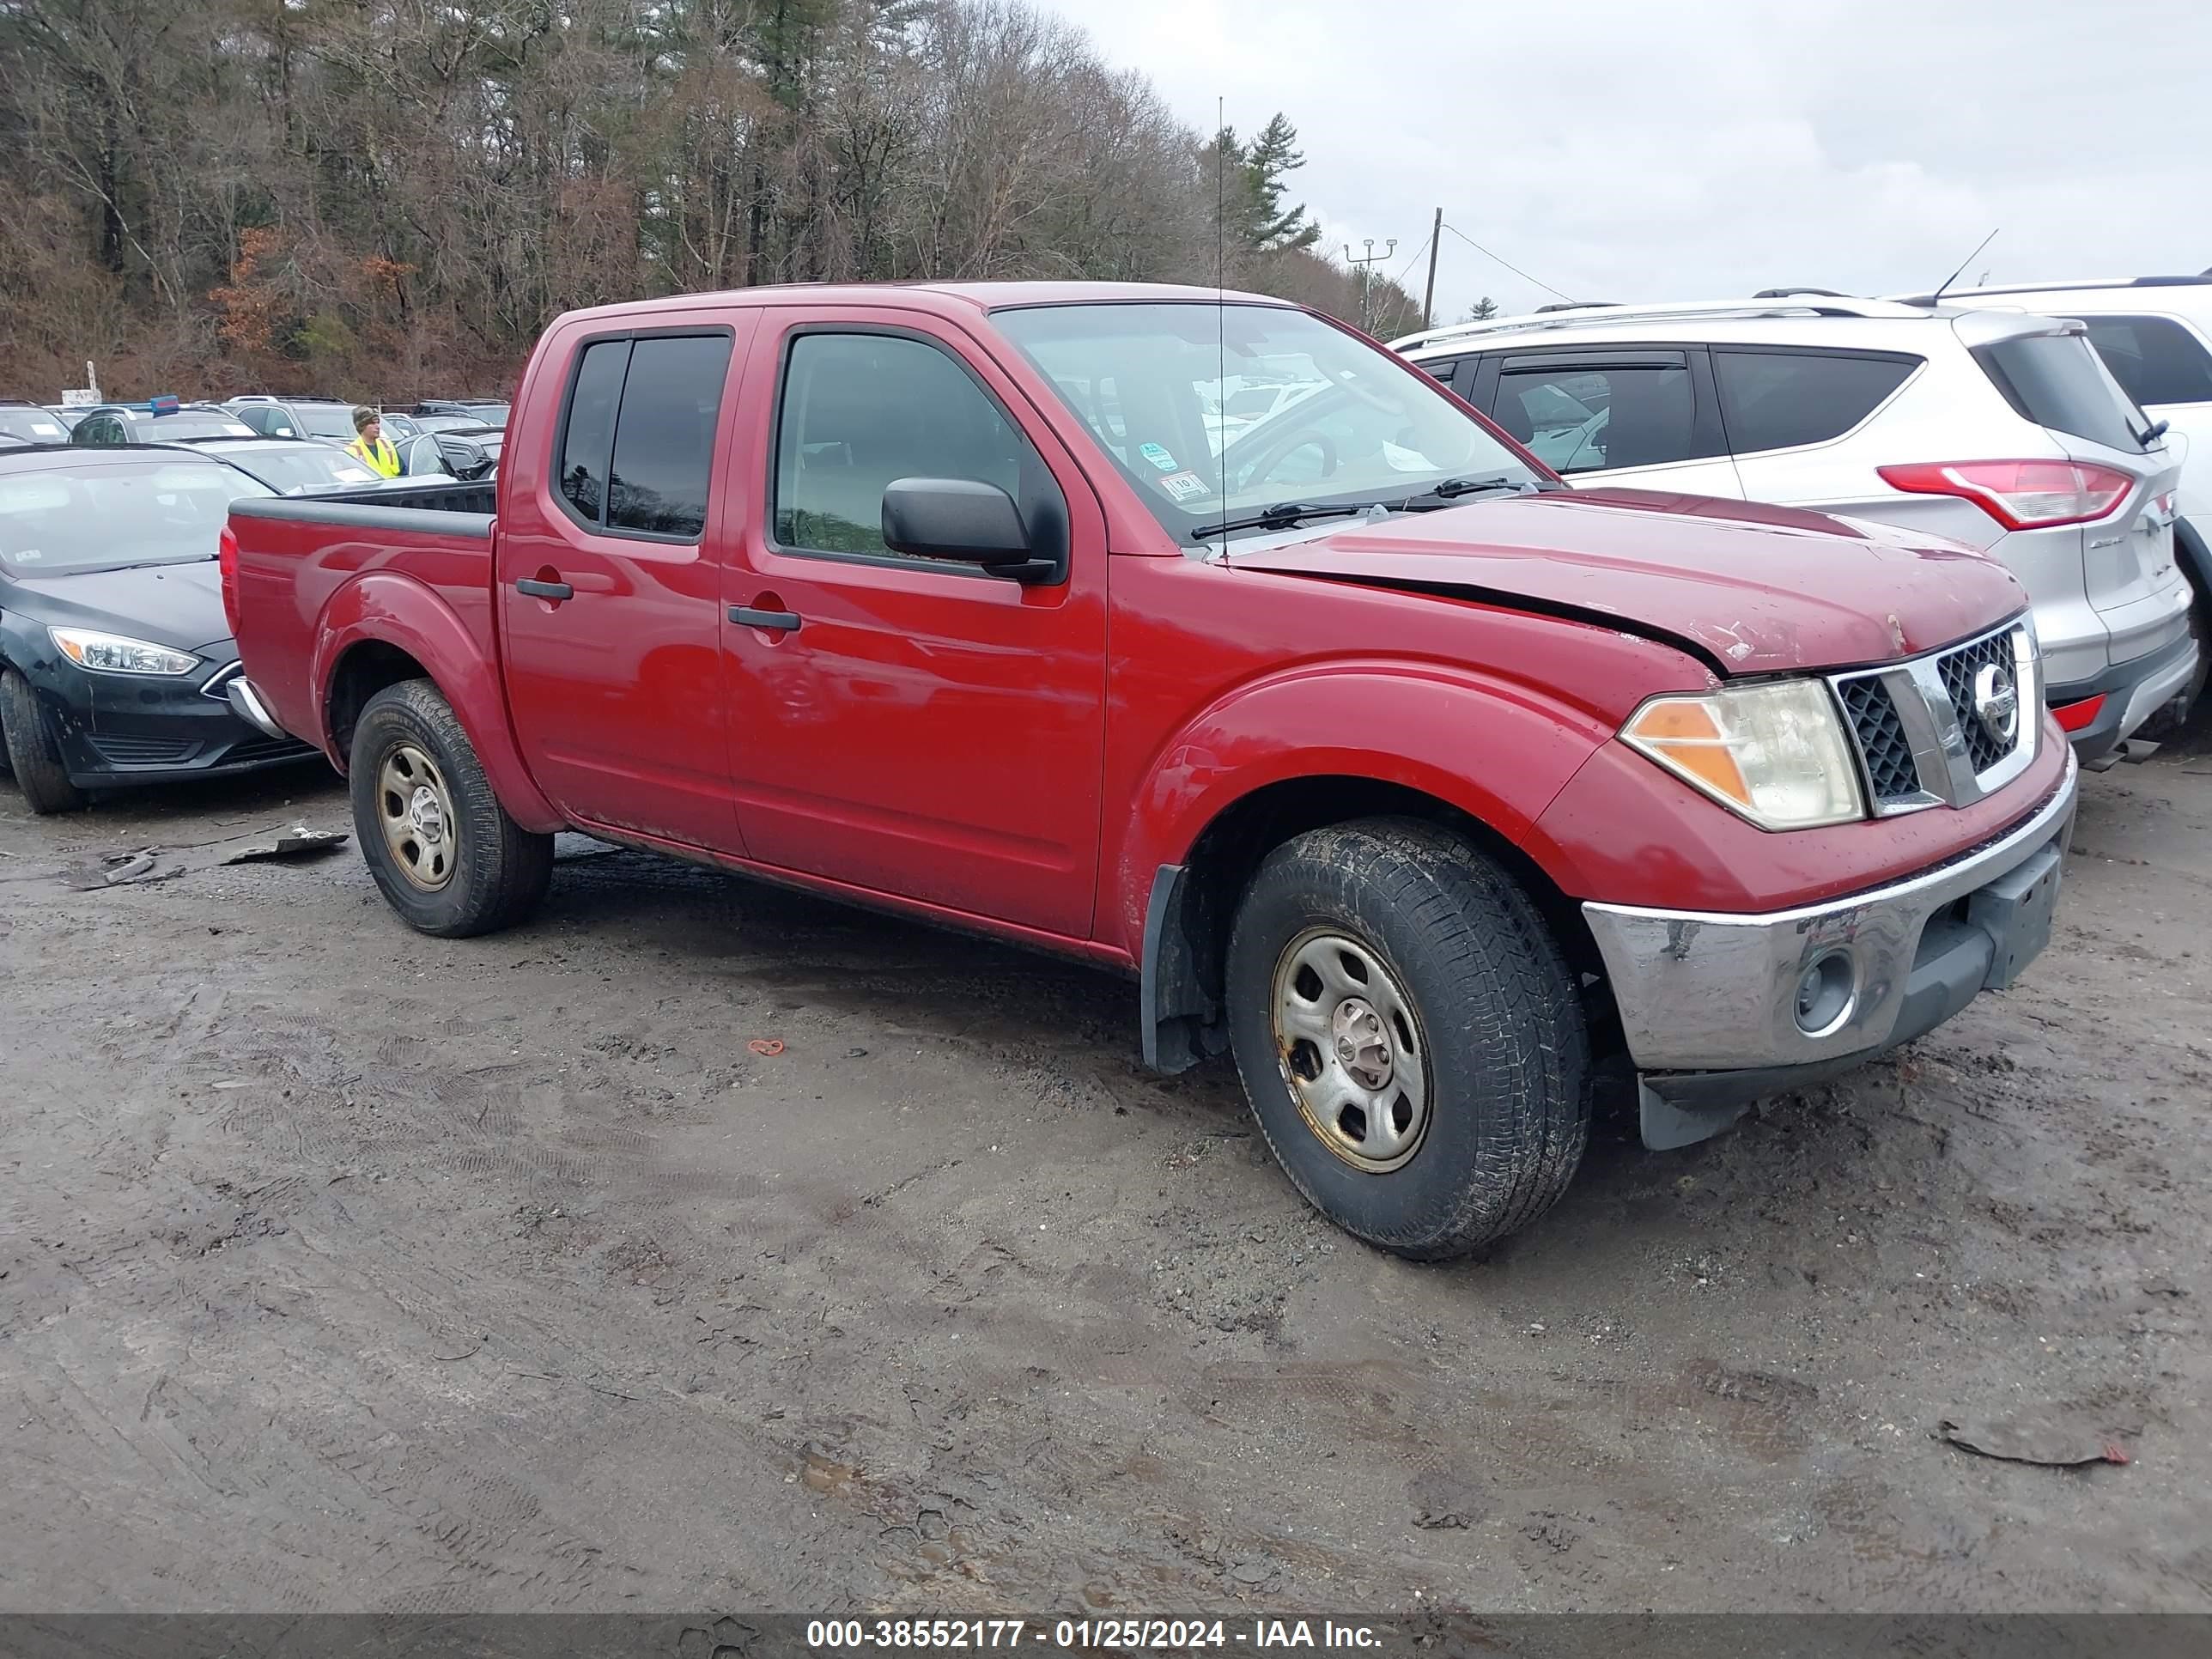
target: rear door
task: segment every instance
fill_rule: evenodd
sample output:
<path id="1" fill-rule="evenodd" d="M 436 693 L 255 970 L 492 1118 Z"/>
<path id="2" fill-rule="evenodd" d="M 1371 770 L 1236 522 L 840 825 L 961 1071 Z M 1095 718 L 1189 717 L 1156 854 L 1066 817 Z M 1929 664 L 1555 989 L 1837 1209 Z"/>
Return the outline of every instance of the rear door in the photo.
<path id="1" fill-rule="evenodd" d="M 1868 458 L 1853 439 L 1923 365 L 1925 360 L 1908 353 L 1763 345 L 1713 345 L 1709 352 L 1724 431 L 1746 496 L 1752 501 L 1807 507 L 1850 506 L 1868 483 Z"/>
<path id="2" fill-rule="evenodd" d="M 554 393 L 537 392 L 554 416 L 510 455 L 501 485 L 496 552 L 508 698 L 516 731 L 539 786 L 572 817 L 589 824 L 713 850 L 743 851 L 730 796 L 728 726 L 720 669 L 721 557 L 753 502 L 724 464 L 736 415 L 727 388 L 757 316 L 751 309 L 703 309 L 695 313 L 656 313 L 652 328 L 577 328 L 548 349 L 563 379 Z"/>
<path id="3" fill-rule="evenodd" d="M 747 401 L 750 513 L 725 575 L 726 656 L 738 816 L 752 857 L 783 868 L 1072 939 L 1089 936 L 1095 894 L 1104 713 L 1107 568 L 1104 518 L 1081 471 L 1010 379 L 964 334 L 937 319 L 888 307 L 776 309 L 755 343 Z M 981 480 L 1012 493 L 1033 529 L 1056 515 L 1066 524 L 1067 567 L 1061 579 L 1023 584 L 963 565 L 890 553 L 880 533 L 884 487 L 908 477 Z"/>
<path id="4" fill-rule="evenodd" d="M 1484 361 L 1474 385 L 1479 405 L 1570 483 L 1588 486 L 1645 488 L 1740 500 L 1743 493 L 1722 432 L 1702 348 L 1591 348 L 1497 353 Z"/>

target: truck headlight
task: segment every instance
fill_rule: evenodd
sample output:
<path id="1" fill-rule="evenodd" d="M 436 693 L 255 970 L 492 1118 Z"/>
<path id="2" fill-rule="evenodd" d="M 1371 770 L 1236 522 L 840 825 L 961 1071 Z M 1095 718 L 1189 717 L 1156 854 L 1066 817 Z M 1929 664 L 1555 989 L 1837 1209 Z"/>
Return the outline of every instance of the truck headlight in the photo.
<path id="1" fill-rule="evenodd" d="M 73 662 L 84 668 L 100 672 L 178 677 L 191 672 L 202 660 L 195 655 L 146 641 L 89 630 L 70 628 L 49 628 L 49 633 L 59 650 Z"/>
<path id="2" fill-rule="evenodd" d="M 1779 830 L 1814 827 L 1860 819 L 1867 815 L 1856 767 L 1835 704 L 1823 682 L 1796 678 L 1731 687 L 1705 694 L 1656 696 L 1641 706 L 1620 732 L 1624 741 L 1761 829 Z"/>

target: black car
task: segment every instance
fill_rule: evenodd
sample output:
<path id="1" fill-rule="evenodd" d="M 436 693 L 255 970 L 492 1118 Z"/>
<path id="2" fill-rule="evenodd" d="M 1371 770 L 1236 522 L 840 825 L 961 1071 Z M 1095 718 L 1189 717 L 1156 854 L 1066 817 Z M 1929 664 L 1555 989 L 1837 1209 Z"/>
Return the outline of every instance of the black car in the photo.
<path id="1" fill-rule="evenodd" d="M 500 459 L 504 441 L 504 428 L 486 425 L 471 417 L 435 414 L 416 417 L 434 446 L 442 471 L 466 482 L 489 477 Z M 429 471 L 421 438 L 409 442 L 402 450 L 407 472 Z"/>
<path id="2" fill-rule="evenodd" d="M 47 409 L 20 399 L 0 400 L 0 435 L 28 443 L 64 443 L 68 441 L 69 428 Z"/>
<path id="3" fill-rule="evenodd" d="M 138 404 L 107 404 L 93 408 L 70 431 L 69 442 L 78 447 L 114 447 L 187 438 L 222 436 L 252 437 L 255 432 L 219 405 L 182 403 L 172 395 Z"/>
<path id="4" fill-rule="evenodd" d="M 41 448 L 0 451 L 0 732 L 9 770 L 33 811 L 49 813 L 82 805 L 86 790 L 229 774 L 315 756 L 306 744 L 266 737 L 233 710 L 229 688 L 239 682 L 238 653 L 222 610 L 217 554 L 233 499 L 274 493 L 234 468 L 186 451 L 158 447 Z"/>
<path id="5" fill-rule="evenodd" d="M 430 416 L 457 416 L 488 426 L 504 428 L 509 418 L 510 405 L 507 400 L 484 398 L 426 399 L 418 403 L 412 412 L 417 417 Z"/>

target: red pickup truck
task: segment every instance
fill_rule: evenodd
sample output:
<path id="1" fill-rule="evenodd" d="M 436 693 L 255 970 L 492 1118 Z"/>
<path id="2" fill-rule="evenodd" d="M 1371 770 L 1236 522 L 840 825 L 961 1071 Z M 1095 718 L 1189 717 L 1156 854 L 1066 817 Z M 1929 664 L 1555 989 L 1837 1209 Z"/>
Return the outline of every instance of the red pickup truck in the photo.
<path id="1" fill-rule="evenodd" d="M 1577 493 L 1415 367 L 1313 313 L 1257 296 L 1115 284 L 757 289 L 610 307 L 560 317 L 522 378 L 496 485 L 237 505 L 222 570 L 246 671 L 229 693 L 249 720 L 318 744 L 349 777 L 361 846 L 388 902 L 424 933 L 465 936 L 520 921 L 547 892 L 552 833 L 564 828 L 994 934 L 1122 970 L 1140 981 L 1143 1054 L 1167 1070 L 1232 1052 L 1262 1129 L 1299 1190 L 1357 1237 L 1415 1258 L 1455 1255 L 1528 1223 L 1562 1192 L 1584 1146 L 1593 1073 L 1615 1055 L 1635 1071 L 1647 1142 L 1680 1145 L 1729 1123 L 1752 1097 L 1814 1080 L 1923 1032 L 2013 978 L 2048 939 L 2076 791 L 2071 750 L 2045 714 L 2025 595 L 1999 563 L 1910 532 L 1752 505 L 1622 490 Z"/>

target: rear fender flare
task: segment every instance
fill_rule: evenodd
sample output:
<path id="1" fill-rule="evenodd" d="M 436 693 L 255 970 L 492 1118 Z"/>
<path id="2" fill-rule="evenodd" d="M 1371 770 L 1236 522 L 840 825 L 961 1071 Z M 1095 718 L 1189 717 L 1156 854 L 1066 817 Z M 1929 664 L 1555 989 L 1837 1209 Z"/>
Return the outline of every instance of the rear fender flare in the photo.
<path id="1" fill-rule="evenodd" d="M 318 689 L 314 711 L 317 742 L 343 773 L 348 757 L 337 752 L 328 715 L 337 674 L 349 651 L 374 641 L 398 648 L 417 661 L 452 706 L 501 804 L 521 829 L 544 834 L 565 828 L 565 820 L 535 783 L 513 734 L 496 660 L 486 654 L 486 643 L 435 591 L 410 577 L 386 569 L 364 573 L 335 591 L 322 611 L 311 669 L 311 683 Z"/>

